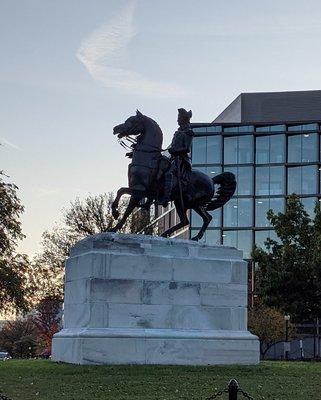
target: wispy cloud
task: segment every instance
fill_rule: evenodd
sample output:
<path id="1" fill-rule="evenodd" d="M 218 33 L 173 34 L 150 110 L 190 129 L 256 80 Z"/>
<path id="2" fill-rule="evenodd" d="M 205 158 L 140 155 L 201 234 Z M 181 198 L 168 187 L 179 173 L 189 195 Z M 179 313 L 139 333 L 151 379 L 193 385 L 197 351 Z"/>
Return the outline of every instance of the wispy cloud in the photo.
<path id="1" fill-rule="evenodd" d="M 136 6 L 136 1 L 131 0 L 126 5 L 117 15 L 102 26 L 91 33 L 88 37 L 83 40 L 77 53 L 77 57 L 84 65 L 93 78 L 109 88 L 118 88 L 129 92 L 151 96 L 166 97 L 183 97 L 186 93 L 184 89 L 177 85 L 169 83 L 154 81 L 147 78 L 138 73 L 131 70 L 116 67 L 115 64 L 121 62 L 121 57 L 126 48 L 137 32 L 134 23 L 134 14 Z"/>
<path id="2" fill-rule="evenodd" d="M 3 137 L 0 137 L 0 145 L 2 144 L 6 146 L 10 147 L 16 150 L 22 151 L 22 150 L 19 146 L 15 144 Z"/>

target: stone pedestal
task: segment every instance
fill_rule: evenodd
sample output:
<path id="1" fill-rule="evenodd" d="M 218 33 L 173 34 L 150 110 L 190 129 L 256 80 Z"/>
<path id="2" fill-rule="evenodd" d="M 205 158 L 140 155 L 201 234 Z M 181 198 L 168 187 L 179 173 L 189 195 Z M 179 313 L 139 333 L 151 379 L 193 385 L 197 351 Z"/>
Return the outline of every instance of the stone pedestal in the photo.
<path id="1" fill-rule="evenodd" d="M 208 246 L 187 240 L 169 239 L 140 235 L 129 235 L 105 233 L 89 237 L 79 242 L 74 246 L 66 263 L 64 317 L 64 327 L 53 339 L 53 360 L 84 364 L 170 364 L 193 365 L 222 364 L 254 364 L 259 362 L 259 345 L 257 337 L 247 331 L 247 265 L 242 259 L 242 253 L 234 248 L 221 246 Z"/>

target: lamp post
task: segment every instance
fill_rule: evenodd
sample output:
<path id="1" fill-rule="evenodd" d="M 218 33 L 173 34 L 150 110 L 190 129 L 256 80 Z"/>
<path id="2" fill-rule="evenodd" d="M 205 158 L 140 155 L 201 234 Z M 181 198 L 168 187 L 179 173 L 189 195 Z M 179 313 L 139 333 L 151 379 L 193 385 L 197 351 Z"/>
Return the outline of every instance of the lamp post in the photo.
<path id="1" fill-rule="evenodd" d="M 289 329 L 289 325 L 290 315 L 289 316 L 288 314 L 284 316 L 285 324 L 285 335 L 284 352 L 284 356 L 285 360 L 288 360 L 289 356 L 290 348 L 290 344 L 288 338 Z"/>

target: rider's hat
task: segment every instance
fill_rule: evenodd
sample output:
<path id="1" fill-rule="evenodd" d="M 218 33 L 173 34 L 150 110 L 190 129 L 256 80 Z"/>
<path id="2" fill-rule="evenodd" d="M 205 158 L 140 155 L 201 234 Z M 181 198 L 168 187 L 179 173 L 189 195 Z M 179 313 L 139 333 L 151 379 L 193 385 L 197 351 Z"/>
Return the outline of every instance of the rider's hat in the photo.
<path id="1" fill-rule="evenodd" d="M 183 108 L 179 108 L 178 111 L 178 115 L 184 118 L 185 119 L 190 120 L 192 116 L 192 111 L 190 110 L 188 111 Z"/>

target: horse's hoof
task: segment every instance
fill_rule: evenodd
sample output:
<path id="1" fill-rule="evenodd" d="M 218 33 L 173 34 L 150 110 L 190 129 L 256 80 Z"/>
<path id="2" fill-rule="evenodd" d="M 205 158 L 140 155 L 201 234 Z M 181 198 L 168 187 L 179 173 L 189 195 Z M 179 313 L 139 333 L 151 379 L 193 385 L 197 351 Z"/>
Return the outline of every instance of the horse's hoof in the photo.
<path id="1" fill-rule="evenodd" d="M 112 215 L 114 219 L 118 219 L 120 214 L 118 210 L 112 210 Z"/>

